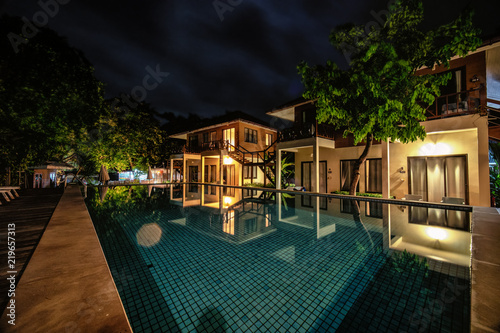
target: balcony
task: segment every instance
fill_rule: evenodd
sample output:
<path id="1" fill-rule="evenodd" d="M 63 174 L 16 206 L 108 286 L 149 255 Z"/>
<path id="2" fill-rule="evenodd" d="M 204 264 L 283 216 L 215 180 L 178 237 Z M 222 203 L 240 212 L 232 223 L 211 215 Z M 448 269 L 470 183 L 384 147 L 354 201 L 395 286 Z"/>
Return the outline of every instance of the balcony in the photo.
<path id="1" fill-rule="evenodd" d="M 428 120 L 442 118 L 459 115 L 463 115 L 476 113 L 480 113 L 482 109 L 481 102 L 481 88 L 445 95 L 436 98 L 435 102 L 427 108 L 426 116 Z"/>
<path id="2" fill-rule="evenodd" d="M 198 148 L 202 151 L 210 151 L 219 150 L 228 149 L 229 143 L 229 141 L 225 140 L 216 140 L 218 141 L 213 141 L 201 143 L 201 147 Z"/>
<path id="3" fill-rule="evenodd" d="M 317 121 L 313 123 L 305 123 L 301 125 L 288 128 L 283 130 L 278 133 L 278 142 L 292 141 L 306 138 L 319 137 L 334 140 L 335 129 L 333 126 L 326 124 L 320 124 L 319 125 Z"/>
<path id="4" fill-rule="evenodd" d="M 214 141 L 203 143 L 200 145 L 193 145 L 195 146 L 187 145 L 179 146 L 173 149 L 172 153 L 177 154 L 189 153 L 192 154 L 198 154 L 205 151 L 213 151 L 217 150 L 228 149 L 230 143 L 226 140 L 216 140 L 218 141 Z"/>

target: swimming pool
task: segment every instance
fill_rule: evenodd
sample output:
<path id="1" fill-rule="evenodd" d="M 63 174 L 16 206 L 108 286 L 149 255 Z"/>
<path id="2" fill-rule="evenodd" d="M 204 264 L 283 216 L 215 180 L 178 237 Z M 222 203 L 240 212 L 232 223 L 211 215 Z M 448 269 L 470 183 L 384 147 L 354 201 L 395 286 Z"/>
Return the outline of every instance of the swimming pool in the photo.
<path id="1" fill-rule="evenodd" d="M 251 189 L 240 189 L 190 184 L 172 187 L 165 185 L 100 187 L 88 189 L 86 202 L 130 323 L 135 332 L 381 332 L 470 331 L 470 253 L 469 212 L 420 207 L 410 207 L 288 193 L 279 194 Z"/>

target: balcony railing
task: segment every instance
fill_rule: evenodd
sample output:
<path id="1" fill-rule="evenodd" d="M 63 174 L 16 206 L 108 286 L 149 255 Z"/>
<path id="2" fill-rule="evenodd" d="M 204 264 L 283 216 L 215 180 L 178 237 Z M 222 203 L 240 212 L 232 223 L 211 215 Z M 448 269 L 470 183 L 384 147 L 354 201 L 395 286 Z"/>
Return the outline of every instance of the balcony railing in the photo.
<path id="1" fill-rule="evenodd" d="M 427 108 L 427 119 L 433 119 L 446 117 L 450 116 L 477 113 L 481 112 L 482 108 L 481 107 L 480 88 L 476 89 L 449 94 L 437 97 L 434 103 Z"/>
<path id="2" fill-rule="evenodd" d="M 319 124 L 316 122 L 314 123 L 305 123 L 301 126 L 296 126 L 289 128 L 283 130 L 278 133 L 278 141 L 281 142 L 290 141 L 307 138 L 316 137 L 320 137 L 330 139 L 334 139 L 335 130 L 333 126 L 326 124 Z"/>
<path id="3" fill-rule="evenodd" d="M 224 149 L 228 149 L 230 145 L 228 141 L 226 140 L 219 140 L 215 141 L 207 142 L 200 144 L 202 145 L 185 145 L 177 147 L 173 149 L 173 153 L 179 154 L 186 153 L 200 153 L 206 151 L 220 150 Z"/>
<path id="4" fill-rule="evenodd" d="M 200 147 L 201 151 L 206 151 L 223 150 L 227 149 L 231 150 L 232 146 L 228 140 L 215 140 L 217 141 L 213 141 L 202 143 Z"/>

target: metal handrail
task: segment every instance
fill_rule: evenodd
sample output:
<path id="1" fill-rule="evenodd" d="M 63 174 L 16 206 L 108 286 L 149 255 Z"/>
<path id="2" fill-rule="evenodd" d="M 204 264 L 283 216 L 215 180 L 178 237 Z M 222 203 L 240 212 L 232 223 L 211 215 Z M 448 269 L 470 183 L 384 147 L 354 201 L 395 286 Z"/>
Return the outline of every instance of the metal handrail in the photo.
<path id="1" fill-rule="evenodd" d="M 481 108 L 481 97 L 470 97 L 471 93 L 476 91 L 480 91 L 482 87 L 472 89 L 458 92 L 450 94 L 443 95 L 436 98 L 434 102 L 425 109 L 430 114 L 426 119 L 432 119 L 441 118 L 450 115 L 449 112 L 454 110 L 458 110 L 452 113 L 459 114 L 464 114 L 477 113 Z M 449 106 L 453 104 L 457 105 L 455 109 L 450 109 Z M 441 110 L 438 108 L 441 103 Z M 453 96 L 455 100 L 453 103 Z M 460 103 L 464 103 L 461 106 Z M 430 110 L 435 109 L 432 111 Z"/>
<path id="2" fill-rule="evenodd" d="M 486 105 L 486 110 L 488 113 L 488 119 L 489 127 L 492 128 L 496 128 L 500 126 L 500 106 L 500 101 L 492 99 L 487 99 L 487 103 L 491 103 L 499 106 L 499 107 L 494 107 Z"/>

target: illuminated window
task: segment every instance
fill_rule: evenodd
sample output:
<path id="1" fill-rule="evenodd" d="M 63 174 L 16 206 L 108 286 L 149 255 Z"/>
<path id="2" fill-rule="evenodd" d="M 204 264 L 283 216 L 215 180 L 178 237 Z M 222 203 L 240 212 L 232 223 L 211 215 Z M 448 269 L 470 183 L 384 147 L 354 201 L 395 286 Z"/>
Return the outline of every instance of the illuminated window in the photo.
<path id="1" fill-rule="evenodd" d="M 268 133 L 266 135 L 266 146 L 270 146 L 273 142 L 273 135 Z"/>
<path id="2" fill-rule="evenodd" d="M 460 156 L 440 156 L 412 157 L 408 158 L 409 182 L 409 188 L 410 194 L 421 195 L 424 201 L 439 202 L 445 197 L 462 198 L 467 203 L 468 199 L 467 190 L 467 163 L 466 156 L 462 155 Z"/>
<path id="3" fill-rule="evenodd" d="M 224 129 L 223 132 L 223 139 L 226 144 L 228 144 L 228 150 L 230 151 L 234 150 L 235 142 L 235 130 L 234 128 L 230 128 L 228 129 Z"/>

